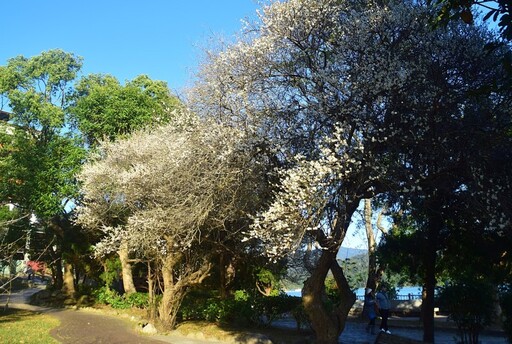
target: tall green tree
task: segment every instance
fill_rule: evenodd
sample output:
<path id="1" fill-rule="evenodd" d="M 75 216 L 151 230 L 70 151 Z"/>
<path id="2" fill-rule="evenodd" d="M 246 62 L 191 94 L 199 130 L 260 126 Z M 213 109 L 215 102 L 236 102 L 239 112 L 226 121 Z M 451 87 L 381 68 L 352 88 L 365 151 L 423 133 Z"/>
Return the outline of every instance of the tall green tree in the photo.
<path id="1" fill-rule="evenodd" d="M 155 127 L 168 123 L 177 116 L 178 111 L 182 106 L 178 98 L 171 94 L 166 82 L 151 80 L 147 75 L 141 75 L 123 85 L 114 76 L 93 74 L 82 78 L 77 84 L 72 98 L 73 103 L 69 110 L 73 116 L 74 124 L 84 136 L 89 146 L 94 147 L 98 145 L 100 140 L 113 140 L 119 137 L 125 137 L 136 130 L 149 127 Z"/>
<path id="2" fill-rule="evenodd" d="M 113 141 L 121 138 L 125 138 L 135 131 L 144 129 L 155 128 L 171 122 L 177 127 L 189 125 L 191 119 L 183 115 L 181 102 L 170 91 L 165 82 L 152 80 L 147 76 L 141 75 L 123 85 L 114 76 L 94 74 L 79 79 L 72 95 L 72 101 L 69 111 L 72 116 L 73 124 L 84 137 L 89 150 L 93 151 L 103 141 Z M 116 253 L 121 261 L 124 292 L 129 293 L 136 292 L 132 274 L 132 267 L 127 245 L 121 245 Z M 111 221 L 110 225 L 117 225 L 123 222 L 128 214 L 116 213 L 113 207 L 109 215 L 105 214 L 105 222 Z"/>
<path id="3" fill-rule="evenodd" d="M 0 67 L 0 93 L 8 104 L 12 112 L 9 122 L 11 126 L 7 135 L 2 135 L 2 149 L 8 149 L 7 154 L 2 154 L 1 175 L 0 199 L 7 200 L 15 205 L 26 214 L 34 214 L 41 225 L 46 229 L 49 240 L 55 240 L 54 260 L 52 265 L 56 287 L 61 287 L 63 282 L 61 263 L 62 255 L 66 250 L 65 233 L 74 230 L 69 219 L 73 201 L 77 199 L 78 193 L 75 177 L 85 156 L 85 152 L 79 137 L 69 130 L 69 118 L 66 110 L 69 103 L 68 95 L 72 85 L 82 65 L 82 58 L 60 50 L 51 50 L 31 58 L 20 56 L 8 60 L 7 65 Z M 63 287 L 71 293 L 75 290 L 72 281 Z M 70 266 L 66 264 L 66 274 L 71 273 Z"/>

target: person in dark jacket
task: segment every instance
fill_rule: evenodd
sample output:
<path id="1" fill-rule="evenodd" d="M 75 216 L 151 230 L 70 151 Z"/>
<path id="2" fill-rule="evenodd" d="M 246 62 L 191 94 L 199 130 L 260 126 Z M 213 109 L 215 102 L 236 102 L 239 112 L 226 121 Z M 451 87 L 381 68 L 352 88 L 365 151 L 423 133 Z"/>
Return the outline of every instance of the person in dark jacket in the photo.
<path id="1" fill-rule="evenodd" d="M 387 294 L 387 289 L 385 285 L 382 285 L 379 291 L 376 296 L 376 300 L 379 311 L 381 318 L 380 331 L 388 334 L 392 334 L 391 333 L 388 328 L 388 321 L 390 310 L 390 301 Z"/>
<path id="2" fill-rule="evenodd" d="M 364 311 L 366 314 L 369 320 L 369 322 L 366 328 L 366 332 L 368 333 L 375 334 L 375 323 L 377 315 L 375 310 L 376 306 L 376 302 L 374 297 L 372 293 L 372 289 L 370 288 L 366 288 L 365 290 L 364 305 Z"/>

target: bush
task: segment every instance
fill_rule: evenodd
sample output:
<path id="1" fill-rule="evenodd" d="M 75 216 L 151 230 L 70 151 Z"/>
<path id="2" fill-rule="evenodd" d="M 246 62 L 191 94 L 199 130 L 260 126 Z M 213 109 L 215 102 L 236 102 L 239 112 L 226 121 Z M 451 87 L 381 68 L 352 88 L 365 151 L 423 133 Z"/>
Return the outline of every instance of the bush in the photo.
<path id="1" fill-rule="evenodd" d="M 97 302 L 109 305 L 113 308 L 118 309 L 139 308 L 144 309 L 149 306 L 149 298 L 147 293 L 142 293 L 140 292 L 129 294 L 120 295 L 119 293 L 106 287 L 102 287 L 92 292 Z"/>
<path id="2" fill-rule="evenodd" d="M 503 318 L 503 328 L 508 338 L 509 343 L 512 343 L 512 288 L 508 288 L 500 295 L 500 304 L 502 312 Z"/>
<path id="3" fill-rule="evenodd" d="M 439 304 L 441 308 L 449 313 L 449 317 L 457 324 L 460 339 L 459 343 L 464 344 L 478 344 L 480 331 L 491 323 L 494 311 L 493 298 L 493 286 L 485 281 L 460 281 L 440 289 L 439 296 Z"/>
<path id="4" fill-rule="evenodd" d="M 257 317 L 258 321 L 265 324 L 269 324 L 274 321 L 280 318 L 283 314 L 288 313 L 293 313 L 295 309 L 301 306 L 301 298 L 287 295 L 285 294 L 278 294 L 280 295 L 267 297 L 261 296 L 256 296 L 253 301 L 256 309 Z"/>
<path id="5" fill-rule="evenodd" d="M 243 290 L 239 290 L 234 293 L 234 297 L 229 299 L 221 299 L 212 294 L 190 293 L 184 300 L 180 309 L 180 316 L 181 320 L 204 320 L 212 322 L 227 323 L 238 325 L 258 324 L 256 325 L 268 324 L 277 319 L 284 313 L 293 313 L 294 309 L 301 304 L 300 298 L 282 294 L 275 296 L 250 295 L 249 293 Z"/>

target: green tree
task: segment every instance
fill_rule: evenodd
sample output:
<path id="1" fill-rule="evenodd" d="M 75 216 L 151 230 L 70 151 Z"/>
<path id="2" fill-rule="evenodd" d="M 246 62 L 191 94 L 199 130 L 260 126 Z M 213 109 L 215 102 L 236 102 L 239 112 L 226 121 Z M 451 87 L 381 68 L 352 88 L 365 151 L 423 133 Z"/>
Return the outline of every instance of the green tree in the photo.
<path id="1" fill-rule="evenodd" d="M 123 85 L 113 76 L 96 74 L 84 77 L 76 84 L 76 90 L 73 95 L 73 103 L 70 109 L 74 120 L 74 124 L 84 136 L 89 146 L 93 147 L 97 146 L 100 140 L 113 140 L 119 137 L 125 137 L 134 131 L 147 127 L 156 127 L 167 123 L 175 117 L 182 105 L 178 98 L 173 96 L 165 82 L 152 80 L 147 76 L 141 75 Z"/>
<path id="2" fill-rule="evenodd" d="M 152 80 L 147 76 L 141 75 L 123 85 L 113 76 L 93 74 L 82 78 L 76 85 L 69 110 L 72 115 L 73 124 L 84 137 L 89 149 L 94 150 L 102 140 L 111 141 L 120 138 L 127 138 L 132 132 L 146 128 L 155 128 L 175 120 L 175 126 L 185 126 L 191 123 L 176 123 L 176 120 L 184 120 L 181 102 L 172 94 L 165 82 Z M 124 292 L 129 293 L 135 293 L 136 289 L 133 281 L 131 260 L 126 245 L 121 245 L 117 253 L 121 261 Z M 109 217 L 112 226 L 123 221 L 124 214 L 119 213 L 115 214 L 115 209 L 111 209 Z"/>
<path id="3" fill-rule="evenodd" d="M 43 228 L 47 231 L 48 240 L 55 240 L 56 249 L 56 259 L 52 266 L 55 276 L 55 286 L 60 287 L 63 282 L 62 270 L 60 266 L 62 255 L 67 249 L 68 242 L 64 240 L 66 232 L 75 230 L 69 220 L 73 202 L 78 196 L 78 190 L 75 181 L 75 177 L 85 156 L 80 139 L 68 127 L 69 119 L 66 109 L 69 104 L 68 93 L 82 65 L 82 58 L 60 50 L 51 50 L 31 58 L 20 56 L 10 59 L 6 66 L 0 67 L 0 93 L 7 101 L 12 113 L 9 121 L 12 125 L 9 134 L 2 136 L 4 143 L 2 147 L 8 149 L 0 165 L 2 176 L 9 176 L 0 180 L 0 199 L 7 200 L 15 205 L 26 214 L 34 214 Z M 72 281 L 62 286 L 71 293 L 75 290 Z M 72 268 L 67 263 L 65 272 L 69 276 Z"/>

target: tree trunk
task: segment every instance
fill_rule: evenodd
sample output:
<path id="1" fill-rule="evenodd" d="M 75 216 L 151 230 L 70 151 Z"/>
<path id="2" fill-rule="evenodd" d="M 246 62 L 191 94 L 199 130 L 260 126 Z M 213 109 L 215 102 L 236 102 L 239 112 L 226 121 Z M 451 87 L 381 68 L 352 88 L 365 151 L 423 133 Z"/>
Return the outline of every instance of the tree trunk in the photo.
<path id="1" fill-rule="evenodd" d="M 159 308 L 159 318 L 164 328 L 170 330 L 175 328 L 179 308 L 186 294 L 189 287 L 199 284 L 208 276 L 211 268 L 211 264 L 205 260 L 200 264 L 199 268 L 192 270 L 196 264 L 188 262 L 184 258 L 185 254 L 177 256 L 172 255 L 162 258 L 162 273 L 164 289 L 161 302 Z M 179 276 L 175 281 L 174 270 L 174 265 L 178 263 L 184 263 Z"/>
<path id="2" fill-rule="evenodd" d="M 122 276 L 124 292 L 127 294 L 135 293 L 136 289 L 133 281 L 132 268 L 131 264 L 129 261 L 129 257 L 127 245 L 123 242 L 117 252 L 121 263 L 122 271 Z"/>
<path id="3" fill-rule="evenodd" d="M 174 262 L 173 259 L 167 258 L 163 261 L 162 273 L 164 289 L 159 308 L 159 318 L 164 328 L 173 330 L 176 324 L 176 319 L 179 307 L 181 304 L 184 295 L 179 288 L 176 288 L 173 277 L 173 266 Z"/>
<path id="4" fill-rule="evenodd" d="M 423 338 L 424 343 L 434 343 L 434 331 L 435 333 L 434 324 L 434 292 L 436 283 L 435 272 L 435 258 L 433 261 L 430 253 L 429 256 L 426 260 L 426 276 L 422 302 L 422 318 L 424 331 Z"/>
<path id="5" fill-rule="evenodd" d="M 438 237 L 441 229 L 442 223 L 441 213 L 439 207 L 440 203 L 433 200 L 432 207 L 430 211 L 428 222 L 427 233 L 425 261 L 425 282 L 422 303 L 422 317 L 424 332 L 423 337 L 423 341 L 427 343 L 434 343 L 435 341 L 434 335 L 435 329 L 434 324 L 435 291 L 436 283 L 436 267 L 437 259 Z"/>
<path id="6" fill-rule="evenodd" d="M 368 270 L 368 274 L 367 278 L 366 287 L 376 290 L 377 263 L 376 256 L 376 242 L 372 224 L 372 212 L 371 199 L 365 199 L 364 212 L 364 217 L 368 248 L 369 263 Z"/>
<path id="7" fill-rule="evenodd" d="M 343 331 L 350 311 L 356 300 L 356 295 L 353 293 L 343 272 L 343 270 L 336 260 L 334 260 L 331 265 L 331 271 L 337 284 L 340 296 L 341 302 L 338 308 L 337 316 L 340 330 L 340 335 Z"/>
<path id="8" fill-rule="evenodd" d="M 66 261 L 64 263 L 64 269 L 63 284 L 62 291 L 67 295 L 71 297 L 75 297 L 75 290 L 73 268 L 72 264 Z"/>
<path id="9" fill-rule="evenodd" d="M 337 343 L 339 337 L 344 329 L 349 312 L 355 301 L 356 297 L 352 292 L 344 275 L 342 269 L 336 261 L 336 253 L 332 252 L 324 251 L 321 256 L 310 278 L 305 281 L 302 292 L 304 309 L 309 316 L 316 335 L 316 343 L 329 344 Z M 337 284 L 341 299 L 340 305 L 331 311 L 327 310 L 324 303 L 326 297 L 325 292 L 325 279 L 330 268 Z"/>
<path id="10" fill-rule="evenodd" d="M 156 320 L 158 312 L 157 311 L 157 306 L 155 288 L 155 281 L 157 277 L 156 273 L 152 270 L 151 262 L 147 261 L 148 273 L 147 279 L 148 287 L 148 315 L 150 320 L 154 322 Z"/>
<path id="11" fill-rule="evenodd" d="M 302 300 L 305 310 L 311 321 L 311 325 L 316 335 L 316 343 L 321 344 L 333 344 L 338 342 L 338 338 L 341 333 L 340 329 L 340 325 L 337 320 L 335 315 L 327 310 L 324 304 L 325 298 L 325 279 L 332 263 L 336 256 L 333 252 L 324 251 L 316 265 L 315 269 L 310 277 L 304 282 L 304 286 L 302 290 Z"/>
<path id="12" fill-rule="evenodd" d="M 62 259 L 59 255 L 56 259 L 55 257 L 53 264 L 51 266 L 53 278 L 53 285 L 54 289 L 59 290 L 63 289 L 64 281 L 62 269 Z"/>
<path id="13" fill-rule="evenodd" d="M 323 344 L 331 344 L 338 343 L 338 339 L 345 327 L 346 320 L 351 307 L 355 301 L 355 295 L 351 292 L 342 270 L 336 261 L 336 256 L 344 238 L 352 217 L 358 206 L 359 200 L 355 198 L 353 199 L 347 199 L 337 210 L 338 215 L 333 224 L 331 233 L 331 237 L 327 238 L 324 232 L 320 230 L 317 233 L 317 240 L 321 243 L 322 247 L 328 247 L 322 253 L 312 272 L 310 277 L 304 282 L 304 286 L 302 290 L 302 300 L 306 314 L 310 317 L 311 324 L 316 336 L 316 343 Z M 330 311 L 326 309 L 324 301 L 326 297 L 325 292 L 325 281 L 327 273 L 331 269 L 337 284 L 341 299 L 341 304 Z"/>
<path id="14" fill-rule="evenodd" d="M 223 299 L 227 299 L 230 294 L 230 288 L 233 281 L 235 277 L 235 273 L 236 271 L 234 265 L 234 259 L 227 257 L 227 253 L 221 252 L 219 256 L 219 267 L 220 273 L 219 284 L 220 297 Z"/>

